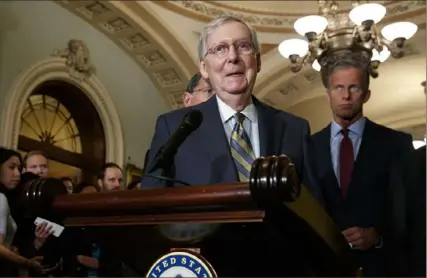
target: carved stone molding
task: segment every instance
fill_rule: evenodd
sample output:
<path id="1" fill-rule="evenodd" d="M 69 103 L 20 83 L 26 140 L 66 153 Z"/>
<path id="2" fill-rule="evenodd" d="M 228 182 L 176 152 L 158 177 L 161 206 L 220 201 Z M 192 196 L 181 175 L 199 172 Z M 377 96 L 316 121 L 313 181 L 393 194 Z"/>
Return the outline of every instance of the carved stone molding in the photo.
<path id="1" fill-rule="evenodd" d="M 315 11 L 310 11 L 306 14 L 274 11 L 270 12 L 239 7 L 221 2 L 209 1 L 196 1 L 182 0 L 180 1 L 153 1 L 157 4 L 172 11 L 197 20 L 206 22 L 215 17 L 226 14 L 235 16 L 250 24 L 259 31 L 270 32 L 294 33 L 293 24 L 299 17 L 315 13 Z M 425 7 L 426 1 L 386 1 L 385 5 L 387 8 L 387 15 L 383 22 L 386 23 L 394 17 L 399 15 L 417 10 Z"/>
<path id="2" fill-rule="evenodd" d="M 148 14 L 144 16 L 145 11 L 142 3 L 134 1 L 62 1 L 57 3 L 71 12 L 82 18 L 90 24 L 97 28 L 111 39 L 131 56 L 141 67 L 159 91 L 166 103 L 171 108 L 175 108 L 182 107 L 176 101 L 172 101 L 171 96 L 175 96 L 177 92 L 183 93 L 187 82 L 198 68 L 187 53 L 183 55 L 178 52 L 183 48 L 176 40 L 173 34 L 159 38 L 167 42 L 160 42 L 158 37 L 151 35 L 148 29 L 142 27 L 140 23 L 143 22 L 149 26 L 155 26 L 156 32 L 161 26 L 155 17 Z M 123 11 L 123 10 L 135 12 L 139 16 L 137 21 L 135 16 Z M 155 35 L 160 36 L 159 31 Z M 173 46 L 172 51 L 168 50 Z M 175 50 L 178 54 L 172 53 Z"/>
<path id="3" fill-rule="evenodd" d="M 67 43 L 67 47 L 62 49 L 54 49 L 53 56 L 61 57 L 66 59 L 65 62 L 66 65 L 69 69 L 69 73 L 71 77 L 80 80 L 88 78 L 95 73 L 95 67 L 91 63 L 90 56 L 90 52 L 88 48 L 82 40 L 72 39 Z"/>
<path id="4" fill-rule="evenodd" d="M 270 36 L 280 36 L 284 33 L 294 33 L 293 24 L 296 19 L 305 15 L 301 13 L 265 12 L 241 8 L 230 8 L 231 4 L 223 2 L 207 1 L 63 1 L 57 3 L 86 21 L 100 30 L 133 58 L 147 74 L 170 108 L 177 108 L 182 106 L 182 93 L 188 80 L 198 70 L 196 64 L 180 41 L 182 33 L 172 34 L 167 28 L 167 18 L 158 18 L 156 12 L 163 7 L 178 14 L 202 22 L 206 22 L 221 14 L 232 14 L 241 18 L 255 27 L 258 31 L 271 32 Z M 283 58 L 283 65 L 275 66 L 274 70 L 264 71 L 258 76 L 255 88 L 255 94 L 262 99 L 266 98 L 273 101 L 272 96 L 281 97 L 282 101 L 275 103 L 277 107 L 284 109 L 288 103 L 299 102 L 296 98 L 301 96 L 301 90 L 307 91 L 307 87 L 319 83 L 318 73 L 311 70 L 300 76 L 288 73 L 287 63 Z M 415 17 L 419 19 L 425 12 L 425 1 L 384 1 L 387 9 L 387 15 L 382 22 L 401 21 L 410 20 Z M 273 53 L 276 48 L 275 39 L 269 41 L 262 42 L 262 54 L 268 54 L 263 62 L 263 68 L 269 68 L 264 66 L 264 61 L 274 60 L 277 54 Z M 293 79 L 292 83 L 298 85 L 292 94 L 283 95 L 279 93 L 280 88 L 285 91 L 288 79 Z M 411 41 L 406 48 L 407 56 L 418 55 L 416 48 L 411 48 Z M 187 30 L 195 34 L 199 34 L 200 30 Z"/>
<path id="5" fill-rule="evenodd" d="M 102 123 L 105 135 L 106 147 L 106 161 L 114 162 L 122 166 L 124 162 L 124 142 L 122 129 L 120 119 L 114 104 L 109 94 L 97 77 L 93 75 L 80 81 L 69 76 L 69 69 L 66 65 L 66 58 L 60 57 L 49 57 L 32 65 L 19 74 L 13 83 L 6 95 L 2 111 L 0 122 L 0 145 L 13 148 L 17 148 L 21 121 L 21 116 L 26 101 L 36 87 L 45 82 L 51 80 L 63 80 L 80 88 L 90 99 L 97 110 Z"/>

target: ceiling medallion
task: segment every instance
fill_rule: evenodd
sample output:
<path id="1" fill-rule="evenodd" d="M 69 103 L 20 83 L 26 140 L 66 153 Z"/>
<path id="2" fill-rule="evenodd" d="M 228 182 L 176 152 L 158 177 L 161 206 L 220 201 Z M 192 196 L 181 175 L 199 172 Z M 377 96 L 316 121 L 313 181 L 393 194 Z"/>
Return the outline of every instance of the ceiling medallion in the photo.
<path id="1" fill-rule="evenodd" d="M 353 8 L 348 14 L 344 13 L 339 13 L 339 8 L 338 1 L 327 1 L 319 0 L 319 15 L 311 15 L 300 18 L 294 22 L 294 27 L 295 31 L 306 39 L 289 39 L 282 42 L 278 48 L 280 54 L 291 61 L 291 69 L 294 73 L 298 72 L 307 64 L 311 64 L 316 71 L 320 71 L 322 65 L 326 62 L 326 58 L 340 52 L 347 51 L 357 51 L 370 60 L 370 75 L 374 78 L 378 77 L 378 69 L 379 65 L 391 56 L 395 58 L 399 58 L 403 57 L 404 53 L 403 49 L 405 41 L 413 36 L 416 32 L 418 28 L 416 24 L 409 22 L 396 22 L 386 26 L 379 32 L 376 25 L 381 21 L 386 14 L 386 9 L 383 5 L 376 3 L 370 3 L 360 4 L 359 1 L 352 1 Z"/>

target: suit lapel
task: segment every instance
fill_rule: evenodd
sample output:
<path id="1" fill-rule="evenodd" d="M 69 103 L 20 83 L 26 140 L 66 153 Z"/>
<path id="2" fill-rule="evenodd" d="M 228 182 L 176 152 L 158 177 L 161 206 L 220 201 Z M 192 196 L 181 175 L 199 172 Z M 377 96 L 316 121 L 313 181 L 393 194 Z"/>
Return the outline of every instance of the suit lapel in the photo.
<path id="1" fill-rule="evenodd" d="M 260 156 L 268 156 L 275 155 L 279 154 L 282 143 L 283 133 L 286 127 L 284 122 L 279 120 L 275 119 L 276 114 L 276 110 L 267 106 L 261 102 L 255 97 L 253 95 L 253 102 L 257 109 L 259 123 L 258 127 L 259 131 L 260 149 Z"/>
<path id="2" fill-rule="evenodd" d="M 206 154 L 211 161 L 212 168 L 211 169 L 213 177 L 218 178 L 217 182 L 238 181 L 237 173 L 234 162 L 232 158 L 229 145 L 222 121 L 220 116 L 216 97 L 214 96 L 206 102 L 193 108 L 198 109 L 203 113 L 203 122 L 198 131 L 196 132 L 198 145 L 202 148 L 202 152 Z"/>

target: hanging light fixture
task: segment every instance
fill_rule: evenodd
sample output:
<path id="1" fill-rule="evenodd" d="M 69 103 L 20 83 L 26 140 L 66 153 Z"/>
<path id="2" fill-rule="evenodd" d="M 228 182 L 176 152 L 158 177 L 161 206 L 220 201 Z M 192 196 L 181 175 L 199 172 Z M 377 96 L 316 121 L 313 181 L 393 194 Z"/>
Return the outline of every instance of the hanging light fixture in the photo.
<path id="1" fill-rule="evenodd" d="M 294 26 L 295 32 L 304 37 L 304 39 L 289 39 L 282 42 L 278 48 L 280 55 L 291 60 L 291 69 L 294 73 L 298 72 L 307 64 L 311 64 L 316 71 L 320 71 L 323 59 L 338 51 L 347 50 L 361 51 L 370 61 L 370 75 L 375 78 L 378 77 L 378 66 L 391 56 L 394 58 L 401 58 L 404 54 L 403 49 L 405 41 L 412 37 L 416 32 L 418 28 L 416 24 L 409 22 L 398 22 L 387 25 L 378 33 L 377 24 L 381 21 L 386 14 L 386 9 L 383 5 L 376 3 L 370 3 L 360 4 L 359 1 L 352 1 L 352 10 L 347 14 L 338 13 L 339 10 L 338 1 L 327 1 L 319 0 L 319 15 L 311 15 L 300 18 L 294 22 Z"/>

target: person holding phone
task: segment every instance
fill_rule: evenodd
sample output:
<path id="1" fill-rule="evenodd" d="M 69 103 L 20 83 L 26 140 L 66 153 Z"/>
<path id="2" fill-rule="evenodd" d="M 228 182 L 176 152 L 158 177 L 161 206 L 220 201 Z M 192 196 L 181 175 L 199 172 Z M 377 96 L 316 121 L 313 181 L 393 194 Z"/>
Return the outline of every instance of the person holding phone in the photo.
<path id="1" fill-rule="evenodd" d="M 14 277 L 23 275 L 23 271 L 25 272 L 31 269 L 39 272 L 42 268 L 40 261 L 44 258 L 43 257 L 35 256 L 30 259 L 20 255 L 18 249 L 12 245 L 13 240 L 17 229 L 17 225 L 11 214 L 7 197 L 8 193 L 15 189 L 20 181 L 22 163 L 22 159 L 19 153 L 13 150 L 4 148 L 0 148 L 0 277 Z M 41 225 L 36 228 L 36 236 L 34 242 L 35 245 L 43 245 L 50 232 L 46 225 Z"/>

